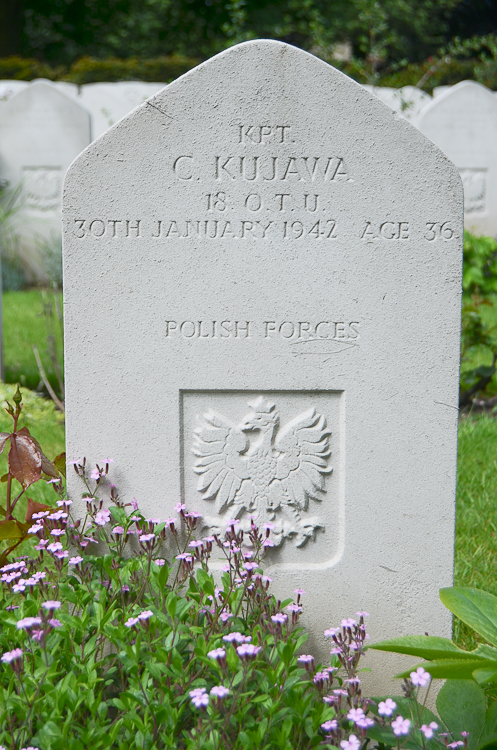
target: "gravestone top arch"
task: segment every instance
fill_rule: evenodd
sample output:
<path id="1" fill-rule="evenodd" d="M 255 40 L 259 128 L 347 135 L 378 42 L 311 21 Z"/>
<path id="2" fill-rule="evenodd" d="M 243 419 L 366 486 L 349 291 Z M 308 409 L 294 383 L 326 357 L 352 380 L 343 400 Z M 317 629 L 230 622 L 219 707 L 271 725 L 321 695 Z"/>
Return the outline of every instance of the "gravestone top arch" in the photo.
<path id="1" fill-rule="evenodd" d="M 150 516 L 168 518 L 179 499 L 202 513 L 207 530 L 236 515 L 244 522 L 254 512 L 274 523 L 277 543 L 267 559 L 278 595 L 287 596 L 298 586 L 308 591 L 304 623 L 311 629 L 311 645 L 320 658 L 328 658 L 322 631 L 361 608 L 371 612 L 371 633 L 376 639 L 411 632 L 450 635 L 450 618 L 438 600 L 438 588 L 452 582 L 462 246 L 462 187 L 455 167 L 433 144 L 401 117 L 349 78 L 308 53 L 277 41 L 259 40 L 234 46 L 181 77 L 111 128 L 74 162 L 66 179 L 64 203 L 64 265 L 68 459 L 114 457 L 113 476 L 125 499 L 134 497 Z M 383 667 L 370 689 L 392 691 Z M 228 467 L 222 451 L 229 444 L 234 459 Z M 68 489 L 75 498 L 79 489 L 72 479 Z M 212 446 L 215 432 L 221 447 Z"/>

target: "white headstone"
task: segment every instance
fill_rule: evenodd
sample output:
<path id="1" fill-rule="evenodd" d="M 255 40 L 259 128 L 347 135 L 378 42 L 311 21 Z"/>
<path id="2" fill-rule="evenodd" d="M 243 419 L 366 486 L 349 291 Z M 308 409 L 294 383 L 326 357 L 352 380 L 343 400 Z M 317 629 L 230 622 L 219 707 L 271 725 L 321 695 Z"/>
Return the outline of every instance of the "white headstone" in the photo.
<path id="1" fill-rule="evenodd" d="M 29 85 L 29 81 L 12 80 L 4 79 L 0 81 L 0 102 L 6 101 L 24 88 Z"/>
<path id="2" fill-rule="evenodd" d="M 462 189 L 457 171 L 441 152 L 408 123 L 346 76 L 308 53 L 282 43 L 264 40 L 237 45 L 182 76 L 115 126 L 81 155 L 68 172 L 65 191 L 64 224 L 67 458 L 87 457 L 89 464 L 111 455 L 113 476 L 124 500 L 135 498 L 150 517 L 168 518 L 179 499 L 202 513 L 208 530 L 237 515 L 244 524 L 252 512 L 275 523 L 276 547 L 268 553 L 268 571 L 280 596 L 290 596 L 297 586 L 307 590 L 304 624 L 312 631 L 308 647 L 324 660 L 330 657 L 323 630 L 360 609 L 369 610 L 372 638 L 379 639 L 414 632 L 450 636 L 452 619 L 438 599 L 438 589 L 452 582 L 455 488 L 462 237 Z M 371 676 L 370 690 L 390 690 L 397 663 L 369 652 L 364 665 L 383 664 Z M 70 476 L 69 492 L 75 500 L 82 487 Z"/>
<path id="3" fill-rule="evenodd" d="M 115 83 L 94 83 L 81 86 L 80 92 L 78 100 L 91 114 L 92 129 L 92 140 L 96 139 L 126 115 L 133 108 L 122 97 L 118 96 Z"/>
<path id="4" fill-rule="evenodd" d="M 443 86 L 434 87 L 432 94 L 433 98 L 435 98 L 448 91 L 452 89 L 452 85 L 441 85 Z"/>
<path id="5" fill-rule="evenodd" d="M 127 105 L 130 111 L 141 104 L 149 98 L 158 92 L 168 84 L 164 83 L 137 82 L 118 82 L 114 84 L 113 92 L 117 97 L 122 99 Z"/>
<path id="6" fill-rule="evenodd" d="M 422 111 L 416 121 L 416 126 L 429 138 L 454 162 L 460 173 L 463 182 L 465 201 L 465 226 L 478 234 L 495 236 L 497 232 L 497 99 L 487 88 L 473 81 L 465 81 L 451 87 L 449 91 L 442 93 L 428 106 Z"/>
<path id="7" fill-rule="evenodd" d="M 392 109 L 407 119 L 411 120 L 416 117 L 423 107 L 431 101 L 431 97 L 423 91 L 413 86 L 407 86 L 400 88 L 394 88 L 371 86 L 363 86 Z"/>
<path id="8" fill-rule="evenodd" d="M 15 227 L 20 239 L 20 252 L 32 276 L 42 280 L 43 273 L 40 267 L 39 248 L 43 242 L 60 241 L 61 229 L 61 194 L 65 173 L 70 163 L 90 142 L 89 114 L 78 104 L 66 96 L 49 83 L 38 81 L 27 86 L 0 107 L 0 177 L 7 180 L 11 188 L 21 187 L 20 202 L 23 209 L 15 216 Z"/>
<path id="9" fill-rule="evenodd" d="M 55 81 L 51 84 L 63 93 L 73 99 L 77 99 L 79 95 L 79 86 L 73 83 L 62 81 Z"/>

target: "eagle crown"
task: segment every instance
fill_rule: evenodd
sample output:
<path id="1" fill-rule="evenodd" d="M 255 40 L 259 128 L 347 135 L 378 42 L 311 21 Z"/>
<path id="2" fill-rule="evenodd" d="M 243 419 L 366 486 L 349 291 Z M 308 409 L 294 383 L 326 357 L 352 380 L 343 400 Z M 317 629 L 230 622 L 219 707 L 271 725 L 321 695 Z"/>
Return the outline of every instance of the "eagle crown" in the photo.
<path id="1" fill-rule="evenodd" d="M 252 410 L 244 419 L 241 428 L 242 431 L 259 430 L 267 431 L 268 428 L 276 426 L 279 420 L 278 415 L 274 412 L 275 404 L 267 400 L 261 396 L 248 404 Z"/>

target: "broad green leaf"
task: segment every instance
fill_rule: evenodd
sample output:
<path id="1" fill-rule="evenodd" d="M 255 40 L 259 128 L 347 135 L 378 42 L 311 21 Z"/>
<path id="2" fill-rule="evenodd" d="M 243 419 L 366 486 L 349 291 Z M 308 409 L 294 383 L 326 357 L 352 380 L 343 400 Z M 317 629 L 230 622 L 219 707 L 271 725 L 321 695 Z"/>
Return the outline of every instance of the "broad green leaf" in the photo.
<path id="1" fill-rule="evenodd" d="M 478 684 L 482 685 L 488 683 L 497 681 L 497 671 L 494 666 L 494 668 L 478 669 L 473 672 L 473 677 Z"/>
<path id="2" fill-rule="evenodd" d="M 441 718 L 453 736 L 454 740 L 461 740 L 461 731 L 469 732 L 468 743 L 469 750 L 473 750 L 477 747 L 484 728 L 486 708 L 486 700 L 484 691 L 472 680 L 453 680 L 449 679 L 442 687 L 436 699 L 437 710 Z"/>
<path id="3" fill-rule="evenodd" d="M 492 645 L 497 646 L 497 597 L 493 595 L 474 588 L 463 588 L 451 587 L 440 589 L 440 599 L 447 608 L 460 619 L 489 641 Z"/>
<path id="4" fill-rule="evenodd" d="M 486 716 L 484 730 L 481 740 L 483 742 L 487 738 L 497 735 L 497 701 L 494 701 L 490 708 L 488 710 Z"/>
<path id="5" fill-rule="evenodd" d="M 388 726 L 382 727 L 377 725 L 367 730 L 368 737 L 387 747 L 393 748 L 397 747 L 397 739 L 393 733 L 392 729 Z M 420 745 L 411 734 L 410 736 L 402 740 L 402 748 L 406 750 L 420 750 Z"/>
<path id="6" fill-rule="evenodd" d="M 378 715 L 378 706 L 380 702 L 389 698 L 395 701 L 397 708 L 395 712 L 405 717 L 409 717 L 413 715 L 418 716 L 420 724 L 428 724 L 433 721 L 439 724 L 439 730 L 443 732 L 446 728 L 434 712 L 425 706 L 421 705 L 415 698 L 407 698 L 403 696 L 388 695 L 386 696 L 374 697 L 373 700 L 376 705 L 372 705 L 371 709 L 374 714 Z"/>
<path id="7" fill-rule="evenodd" d="M 25 534 L 19 524 L 14 520 L 5 520 L 0 522 L 0 540 L 15 539 L 20 539 L 25 536 Z"/>
<path id="8" fill-rule="evenodd" d="M 494 661 L 497 661 L 497 649 L 487 644 L 479 644 L 476 649 L 469 653 L 473 654 L 475 656 L 480 657 Z"/>
<path id="9" fill-rule="evenodd" d="M 395 676 L 401 678 L 409 677 L 411 672 L 416 670 L 420 666 L 427 670 L 433 678 L 440 679 L 450 679 L 469 680 L 473 678 L 473 671 L 484 668 L 494 668 L 497 672 L 497 662 L 492 662 L 482 659 L 475 659 L 471 660 L 463 659 L 444 659 L 440 660 L 434 660 L 428 663 L 424 662 L 411 667 L 405 671 Z"/>
<path id="10" fill-rule="evenodd" d="M 432 636 L 405 636 L 369 645 L 368 648 L 373 649 L 416 656 L 429 660 L 438 659 L 471 658 L 471 655 L 467 652 L 460 649 L 451 641 L 445 638 Z"/>
<path id="11" fill-rule="evenodd" d="M 492 735 L 486 735 L 481 739 L 480 743 L 475 750 L 497 750 L 497 733 Z"/>

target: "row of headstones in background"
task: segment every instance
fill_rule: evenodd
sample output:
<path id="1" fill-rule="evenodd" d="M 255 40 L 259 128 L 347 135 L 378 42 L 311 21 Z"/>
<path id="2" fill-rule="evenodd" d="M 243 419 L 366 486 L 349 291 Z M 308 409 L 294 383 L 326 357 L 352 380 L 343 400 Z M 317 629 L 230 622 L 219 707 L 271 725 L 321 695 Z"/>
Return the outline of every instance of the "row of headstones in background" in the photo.
<path id="1" fill-rule="evenodd" d="M 17 252 L 29 278 L 33 280 L 44 280 L 43 262 L 44 246 L 60 243 L 61 199 L 63 182 L 68 166 L 86 146 L 129 112 L 163 87 L 163 83 L 143 83 L 91 84 L 81 87 L 70 83 L 39 80 L 32 83 L 17 81 L 0 81 L 0 179 L 7 180 L 10 186 L 22 185 L 21 209 L 13 221 L 18 244 Z"/>
<path id="2" fill-rule="evenodd" d="M 7 179 L 12 186 L 23 184 L 24 206 L 17 222 L 20 245 L 19 252 L 34 279 L 43 278 L 38 245 L 51 241 L 51 237 L 60 234 L 60 208 L 63 179 L 69 164 L 87 145 L 136 107 L 163 87 L 162 83 L 129 82 L 88 84 L 80 87 L 70 83 L 38 80 L 32 83 L 0 80 L 0 179 Z M 395 89 L 365 86 L 365 88 L 428 136 L 458 167 L 464 183 L 466 226 L 478 233 L 497 235 L 497 95 L 475 82 L 463 82 L 452 87 L 439 87 L 433 99 L 423 91 L 411 86 Z"/>
<path id="3" fill-rule="evenodd" d="M 166 83 L 140 82 L 128 82 L 94 83 L 80 86 L 67 82 L 54 82 L 43 79 L 38 79 L 32 83 L 44 82 L 60 91 L 86 108 L 91 116 L 91 136 L 93 141 L 110 127 L 141 103 L 164 87 Z M 13 95 L 34 84 L 24 81 L 0 80 L 0 101 L 10 99 Z"/>

